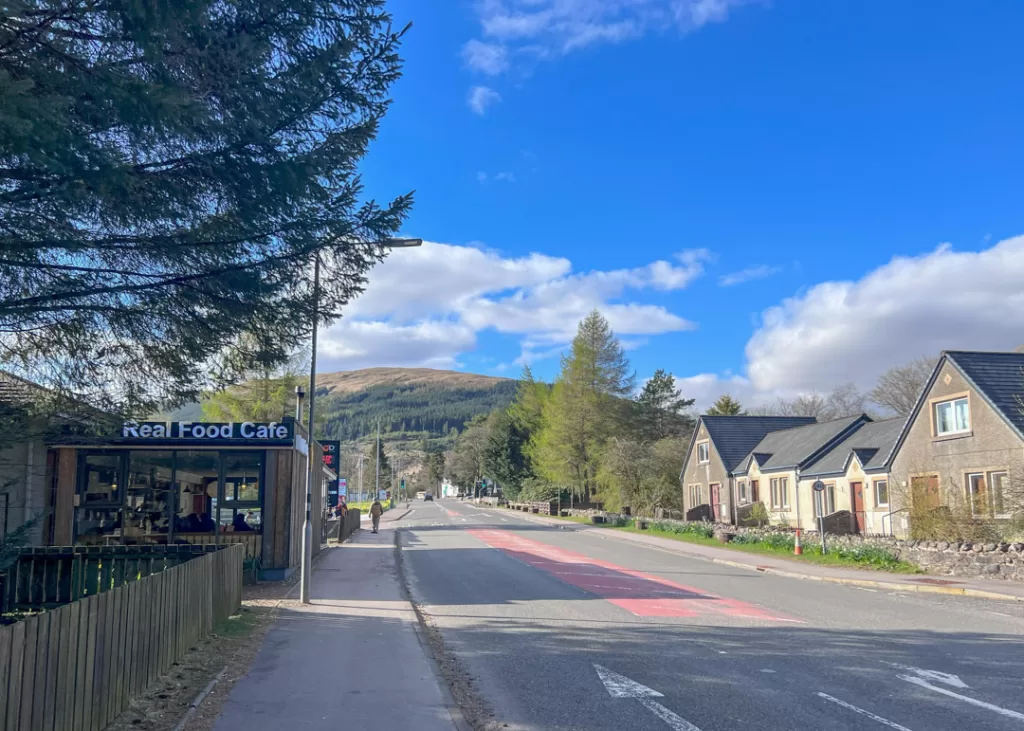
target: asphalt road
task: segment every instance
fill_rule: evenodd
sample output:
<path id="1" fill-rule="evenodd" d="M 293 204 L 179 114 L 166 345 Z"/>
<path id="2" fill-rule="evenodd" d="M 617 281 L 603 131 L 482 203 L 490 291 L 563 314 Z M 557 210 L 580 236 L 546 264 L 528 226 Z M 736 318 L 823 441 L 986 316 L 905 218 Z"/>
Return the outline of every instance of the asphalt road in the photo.
<path id="1" fill-rule="evenodd" d="M 729 731 L 741 729 L 908 729 L 912 731 L 1024 730 L 1024 604 L 964 598 L 885 592 L 768 575 L 694 559 L 573 528 L 550 528 L 501 510 L 484 509 L 456 501 L 413 504 L 413 511 L 397 524 L 410 592 L 472 677 L 474 688 L 508 730 L 607 729 L 638 731 Z"/>

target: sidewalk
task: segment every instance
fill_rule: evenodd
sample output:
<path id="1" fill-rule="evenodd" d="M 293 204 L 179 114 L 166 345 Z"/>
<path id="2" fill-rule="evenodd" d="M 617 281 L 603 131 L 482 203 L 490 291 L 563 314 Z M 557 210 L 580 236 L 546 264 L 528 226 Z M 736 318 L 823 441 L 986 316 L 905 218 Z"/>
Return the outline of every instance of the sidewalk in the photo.
<path id="1" fill-rule="evenodd" d="M 826 566 L 708 546 L 649 535 L 606 529 L 554 518 L 516 513 L 520 517 L 546 524 L 573 528 L 607 538 L 643 544 L 666 551 L 736 567 L 795 578 L 899 591 L 908 591 L 1016 601 L 1024 601 L 1024 585 L 1013 582 L 939 575 L 910 575 Z"/>
<path id="2" fill-rule="evenodd" d="M 214 731 L 267 731 L 344 728 L 431 731 L 455 731 L 458 727 L 452 717 L 448 692 L 438 680 L 433 662 L 420 642 L 416 617 L 410 603 L 402 597 L 392 530 L 374 534 L 361 529 L 345 545 L 328 549 L 318 560 L 312 574 L 311 605 L 285 601 L 248 674 L 234 685 L 214 726 Z"/>

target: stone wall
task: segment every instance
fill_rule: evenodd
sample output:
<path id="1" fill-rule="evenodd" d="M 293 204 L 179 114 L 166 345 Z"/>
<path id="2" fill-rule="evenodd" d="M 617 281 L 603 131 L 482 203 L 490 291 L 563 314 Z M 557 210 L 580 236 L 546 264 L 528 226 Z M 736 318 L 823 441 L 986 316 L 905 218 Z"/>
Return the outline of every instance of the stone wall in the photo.
<path id="1" fill-rule="evenodd" d="M 941 575 L 995 579 L 1024 582 L 1024 542 L 974 543 L 961 541 L 905 540 L 887 536 L 853 535 L 826 535 L 827 542 L 848 545 L 874 545 L 888 550 L 898 558 L 918 566 L 929 573 Z M 714 523 L 714 532 L 761 535 L 779 534 L 792 535 L 793 531 L 776 528 L 739 527 L 728 524 Z M 804 530 L 801 535 L 805 545 L 819 541 L 819 533 Z M 599 511 L 569 511 L 577 515 L 591 516 Z M 611 519 L 621 517 L 614 514 L 600 513 Z M 682 523 L 682 521 L 661 520 L 668 523 Z"/>

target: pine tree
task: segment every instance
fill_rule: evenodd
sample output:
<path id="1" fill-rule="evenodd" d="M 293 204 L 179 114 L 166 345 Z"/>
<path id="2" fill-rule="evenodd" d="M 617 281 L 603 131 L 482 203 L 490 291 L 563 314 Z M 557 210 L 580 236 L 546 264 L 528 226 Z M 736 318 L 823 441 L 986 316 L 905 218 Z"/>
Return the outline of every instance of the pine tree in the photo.
<path id="1" fill-rule="evenodd" d="M 632 392 L 635 380 L 623 350 L 605 319 L 595 310 L 580 323 L 569 354 L 562 357 L 562 368 L 551 395 L 544 408 L 542 429 L 535 439 L 533 448 L 542 475 L 550 482 L 566 486 L 575 494 L 586 500 L 597 488 L 601 454 L 606 442 L 625 421 L 624 398 Z"/>
<path id="2" fill-rule="evenodd" d="M 658 369 L 646 383 L 636 401 L 638 422 L 638 429 L 642 438 L 651 441 L 657 441 L 665 438 L 687 434 L 692 428 L 694 421 L 683 412 L 695 403 L 695 399 L 683 399 L 681 390 L 676 387 L 674 377 L 663 369 Z"/>
<path id="3" fill-rule="evenodd" d="M 710 416 L 728 416 L 743 415 L 746 413 L 740 403 L 734 399 L 728 394 L 724 394 L 707 410 L 706 414 Z"/>
<path id="4" fill-rule="evenodd" d="M 35 1 L 5 3 L 0 31 L 0 320 L 4 365 L 78 392 L 149 408 L 162 395 L 178 403 L 197 399 L 203 389 L 231 382 L 254 368 L 278 366 L 309 337 L 312 314 L 312 264 L 317 251 L 325 271 L 320 288 L 321 313 L 326 321 L 365 286 L 367 272 L 386 252 L 382 242 L 399 230 L 412 202 L 404 195 L 384 207 L 364 199 L 357 169 L 389 105 L 388 88 L 400 76 L 399 39 L 380 0 L 291 0 L 271 4 L 262 0 L 75 2 Z"/>

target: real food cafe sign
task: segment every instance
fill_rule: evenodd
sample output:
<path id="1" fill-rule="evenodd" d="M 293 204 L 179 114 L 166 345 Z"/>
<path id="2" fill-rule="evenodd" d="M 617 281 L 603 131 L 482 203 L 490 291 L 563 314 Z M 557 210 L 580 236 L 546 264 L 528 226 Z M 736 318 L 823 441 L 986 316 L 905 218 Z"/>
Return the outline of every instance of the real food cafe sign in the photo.
<path id="1" fill-rule="evenodd" d="M 294 439 L 294 422 L 285 422 L 264 423 L 248 422 L 213 423 L 193 422 L 127 422 L 122 426 L 121 438 L 133 441 L 161 441 L 170 440 L 212 442 L 220 442 L 224 441 L 254 443 L 276 443 L 289 442 Z"/>

